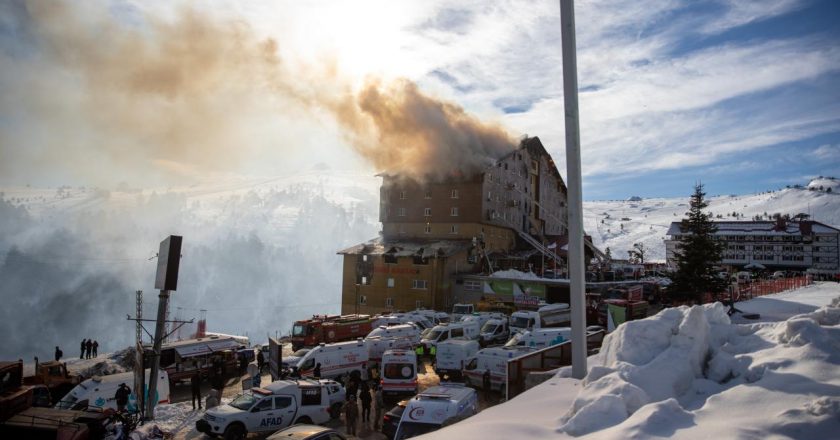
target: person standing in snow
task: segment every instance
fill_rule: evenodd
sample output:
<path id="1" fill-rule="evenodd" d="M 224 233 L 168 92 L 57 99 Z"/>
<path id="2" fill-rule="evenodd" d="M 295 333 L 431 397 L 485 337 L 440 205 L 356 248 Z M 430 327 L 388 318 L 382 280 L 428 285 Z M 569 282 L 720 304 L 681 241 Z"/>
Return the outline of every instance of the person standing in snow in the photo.
<path id="1" fill-rule="evenodd" d="M 88 339 L 85 345 L 86 349 L 85 359 L 89 359 L 91 358 L 92 346 L 92 340 L 90 339 Z"/>
<path id="2" fill-rule="evenodd" d="M 262 373 L 265 362 L 264 356 L 261 347 L 260 347 L 257 352 L 257 356 L 256 357 L 260 373 Z"/>
<path id="3" fill-rule="evenodd" d="M 55 349 L 55 361 L 59 361 L 63 355 L 63 353 L 59 348 L 59 346 L 56 346 Z"/>
<path id="4" fill-rule="evenodd" d="M 94 339 L 92 346 L 93 352 L 93 356 L 94 358 L 98 357 L 98 347 L 99 345 L 97 341 L 95 340 Z"/>
<path id="5" fill-rule="evenodd" d="M 359 388 L 359 398 L 361 402 L 362 408 L 362 422 L 366 427 L 370 421 L 371 404 L 372 398 L 366 382 L 362 382 Z"/>
<path id="6" fill-rule="evenodd" d="M 86 339 L 82 339 L 81 344 L 80 359 L 84 359 L 85 350 L 86 346 Z"/>
<path id="7" fill-rule="evenodd" d="M 380 423 L 382 419 L 382 413 L 384 405 L 384 401 L 381 387 L 377 386 L 375 381 L 374 383 L 374 391 L 375 389 L 374 398 L 375 409 L 374 416 L 374 429 L 378 431 Z"/>
<path id="8" fill-rule="evenodd" d="M 194 411 L 196 407 L 196 399 L 198 402 L 198 409 L 201 410 L 201 399 L 200 380 L 200 376 L 198 371 L 191 376 L 190 381 L 192 397 L 192 406 Z"/>
<path id="9" fill-rule="evenodd" d="M 118 412 L 124 412 L 128 401 L 128 399 L 131 393 L 131 389 L 124 383 L 122 383 L 117 390 L 114 397 L 117 404 Z"/>

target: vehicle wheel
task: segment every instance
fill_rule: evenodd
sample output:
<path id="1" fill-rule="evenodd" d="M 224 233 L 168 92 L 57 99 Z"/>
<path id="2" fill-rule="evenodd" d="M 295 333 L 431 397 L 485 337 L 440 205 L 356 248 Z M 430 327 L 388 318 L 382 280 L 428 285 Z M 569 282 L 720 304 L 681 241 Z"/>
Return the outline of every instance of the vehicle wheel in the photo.
<path id="1" fill-rule="evenodd" d="M 296 420 L 295 424 L 311 424 L 313 423 L 311 419 L 307 416 L 303 416 Z"/>
<path id="2" fill-rule="evenodd" d="M 245 439 L 247 433 L 243 425 L 238 424 L 234 424 L 227 427 L 224 432 L 224 440 L 241 440 Z"/>

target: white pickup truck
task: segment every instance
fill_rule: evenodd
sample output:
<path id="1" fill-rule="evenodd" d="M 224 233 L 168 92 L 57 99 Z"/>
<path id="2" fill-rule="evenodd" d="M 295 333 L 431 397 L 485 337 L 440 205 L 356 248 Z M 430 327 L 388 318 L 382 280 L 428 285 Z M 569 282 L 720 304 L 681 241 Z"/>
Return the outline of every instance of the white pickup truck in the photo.
<path id="1" fill-rule="evenodd" d="M 249 432 L 270 433 L 297 423 L 320 424 L 327 422 L 330 418 L 331 393 L 328 387 L 332 384 L 309 380 L 278 380 L 262 388 L 253 388 L 241 394 L 228 404 L 208 409 L 203 418 L 196 422 L 196 429 L 200 432 L 213 436 L 222 435 L 225 440 L 244 439 Z"/>

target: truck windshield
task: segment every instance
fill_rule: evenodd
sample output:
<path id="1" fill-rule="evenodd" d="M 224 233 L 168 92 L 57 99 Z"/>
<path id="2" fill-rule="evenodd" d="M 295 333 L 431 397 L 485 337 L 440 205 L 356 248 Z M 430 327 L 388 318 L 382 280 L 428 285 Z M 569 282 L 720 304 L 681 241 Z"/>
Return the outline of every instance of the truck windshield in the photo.
<path id="1" fill-rule="evenodd" d="M 384 377 L 388 379 L 410 379 L 414 377 L 414 365 L 410 363 L 390 363 L 385 365 L 384 370 Z"/>
<path id="2" fill-rule="evenodd" d="M 485 323 L 481 330 L 481 333 L 494 333 L 496 330 L 496 326 L 499 324 L 492 322 L 488 322 L 486 323 Z"/>
<path id="3" fill-rule="evenodd" d="M 292 332 L 292 336 L 305 336 L 306 327 L 304 325 L 298 324 L 294 324 Z"/>
<path id="4" fill-rule="evenodd" d="M 395 437 L 395 440 L 400 440 L 414 437 L 435 431 L 441 428 L 441 425 L 429 423 L 401 422 L 398 431 Z"/>
<path id="5" fill-rule="evenodd" d="M 467 305 L 455 305 L 453 309 L 453 313 L 458 314 L 468 314 L 472 313 L 472 307 Z"/>
<path id="6" fill-rule="evenodd" d="M 443 332 L 442 330 L 432 330 L 426 337 L 427 339 L 437 341 L 440 336 Z"/>
<path id="7" fill-rule="evenodd" d="M 521 334 L 517 334 L 509 340 L 504 346 L 506 347 L 510 347 L 518 345 L 524 345 L 524 343 L 522 340 L 522 336 Z"/>
<path id="8" fill-rule="evenodd" d="M 511 327 L 522 328 L 528 328 L 529 326 L 529 318 L 521 316 L 514 316 L 516 317 L 511 317 L 511 321 L 510 325 Z"/>
<path id="9" fill-rule="evenodd" d="M 255 396 L 249 392 L 246 392 L 236 397 L 229 405 L 233 407 L 245 411 L 249 410 L 257 400 Z"/>

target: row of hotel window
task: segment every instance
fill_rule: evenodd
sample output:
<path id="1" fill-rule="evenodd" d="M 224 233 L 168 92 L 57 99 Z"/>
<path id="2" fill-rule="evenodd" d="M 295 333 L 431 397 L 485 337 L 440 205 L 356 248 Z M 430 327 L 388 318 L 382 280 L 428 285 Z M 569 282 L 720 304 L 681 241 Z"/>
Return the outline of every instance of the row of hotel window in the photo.
<path id="1" fill-rule="evenodd" d="M 778 250 L 776 246 L 770 245 L 753 245 L 751 250 L 756 251 L 772 252 Z M 781 246 L 781 250 L 784 252 L 801 252 L 805 251 L 804 246 Z M 727 248 L 729 250 L 734 250 L 743 251 L 746 249 L 745 245 L 728 245 Z M 812 249 L 815 251 L 820 251 L 820 247 L 816 247 Z"/>
<path id="2" fill-rule="evenodd" d="M 459 190 L 453 188 L 450 192 L 450 199 L 459 199 Z M 408 199 L 408 195 L 407 191 L 399 191 L 399 199 L 404 200 Z M 432 195 L 431 190 L 426 189 L 424 195 L 424 199 L 431 199 Z M 387 192 L 385 197 L 387 199 Z"/>
<path id="3" fill-rule="evenodd" d="M 397 209 L 397 217 L 406 217 L 406 208 L 401 207 Z M 455 217 L 459 216 L 459 211 L 458 207 L 450 207 L 450 216 Z M 424 208 L 424 217 L 431 217 L 431 208 Z M 390 213 L 390 208 L 389 211 Z"/>
<path id="4" fill-rule="evenodd" d="M 742 253 L 730 253 L 728 252 L 723 255 L 723 260 L 747 260 L 747 255 Z M 773 261 L 776 259 L 776 255 L 772 254 L 754 254 L 751 259 L 758 261 Z M 804 261 L 804 255 L 781 255 L 781 261 Z M 813 260 L 819 261 L 818 256 Z"/>
<path id="5" fill-rule="evenodd" d="M 393 297 L 385 297 L 385 307 L 394 307 L 393 301 Z M 366 295 L 360 295 L 358 300 L 360 305 L 367 305 L 367 299 Z M 424 308 L 424 302 L 418 299 L 415 303 L 415 308 L 420 309 Z"/>
<path id="6" fill-rule="evenodd" d="M 729 235 L 717 235 L 715 236 L 718 240 L 727 241 L 744 241 L 767 242 L 779 241 L 790 242 L 794 242 L 811 241 L 811 236 L 788 235 L 782 236 L 783 235 L 765 236 L 741 235 L 737 236 Z M 834 237 L 828 236 L 814 236 L 815 241 L 831 242 L 835 241 Z"/>

